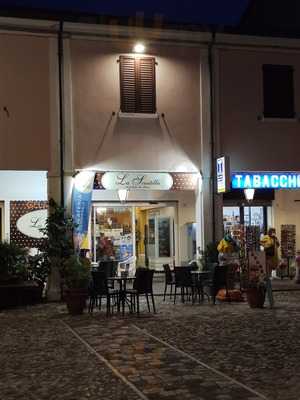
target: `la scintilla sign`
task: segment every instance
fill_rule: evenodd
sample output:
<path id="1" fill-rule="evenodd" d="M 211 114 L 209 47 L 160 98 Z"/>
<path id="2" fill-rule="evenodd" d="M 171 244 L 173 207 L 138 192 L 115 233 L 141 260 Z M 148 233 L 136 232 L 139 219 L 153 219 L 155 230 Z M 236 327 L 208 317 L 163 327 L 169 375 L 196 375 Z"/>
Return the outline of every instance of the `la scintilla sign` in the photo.
<path id="1" fill-rule="evenodd" d="M 232 189 L 300 189 L 300 172 L 233 172 L 231 175 L 231 185 Z"/>
<path id="2" fill-rule="evenodd" d="M 107 190 L 117 190 L 121 189 L 134 190 L 170 190 L 173 185 L 173 180 L 172 176 L 168 173 L 149 173 L 141 172 L 143 173 L 121 172 L 106 172 L 102 177 L 102 183 L 103 187 Z"/>
<path id="3" fill-rule="evenodd" d="M 199 173 L 161 172 L 137 172 L 115 171 L 110 171 L 106 172 L 95 172 L 94 190 L 118 190 L 122 189 L 129 190 L 149 190 L 168 191 L 195 190 L 199 181 Z"/>

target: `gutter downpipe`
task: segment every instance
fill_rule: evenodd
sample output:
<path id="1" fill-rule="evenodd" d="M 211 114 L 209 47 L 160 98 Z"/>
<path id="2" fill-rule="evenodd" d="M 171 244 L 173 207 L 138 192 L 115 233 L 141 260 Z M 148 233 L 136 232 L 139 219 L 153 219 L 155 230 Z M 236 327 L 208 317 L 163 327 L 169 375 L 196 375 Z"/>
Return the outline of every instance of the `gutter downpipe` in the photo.
<path id="1" fill-rule="evenodd" d="M 212 209 L 212 239 L 214 243 L 216 241 L 215 210 L 215 167 L 215 142 L 214 131 L 215 127 L 214 120 L 214 69 L 213 48 L 215 43 L 216 35 L 216 31 L 214 28 L 212 31 L 212 38 L 209 44 L 208 51 L 209 77 L 210 75 L 210 128 L 211 150 L 211 187 L 212 193 L 211 191 Z"/>
<path id="2" fill-rule="evenodd" d="M 59 127 L 60 133 L 59 131 L 60 155 L 60 195 L 61 195 L 60 199 L 61 207 L 65 207 L 64 190 L 64 146 L 64 118 L 63 95 L 63 82 L 64 76 L 63 78 L 64 58 L 63 37 L 64 21 L 60 21 L 59 25 L 58 40 L 58 52 L 59 74 Z"/>

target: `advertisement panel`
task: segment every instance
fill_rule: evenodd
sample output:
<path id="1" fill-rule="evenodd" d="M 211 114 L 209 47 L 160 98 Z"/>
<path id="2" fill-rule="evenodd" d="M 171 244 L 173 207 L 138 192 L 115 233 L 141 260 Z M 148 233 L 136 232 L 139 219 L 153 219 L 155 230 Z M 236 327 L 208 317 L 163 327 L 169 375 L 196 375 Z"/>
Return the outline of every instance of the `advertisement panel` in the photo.
<path id="1" fill-rule="evenodd" d="M 76 175 L 73 188 L 72 197 L 72 213 L 73 221 L 75 225 L 74 232 L 74 241 L 75 249 L 79 252 L 83 248 L 88 248 L 88 242 L 87 238 L 89 222 L 91 207 L 92 193 L 95 173 L 92 171 L 83 171 Z"/>

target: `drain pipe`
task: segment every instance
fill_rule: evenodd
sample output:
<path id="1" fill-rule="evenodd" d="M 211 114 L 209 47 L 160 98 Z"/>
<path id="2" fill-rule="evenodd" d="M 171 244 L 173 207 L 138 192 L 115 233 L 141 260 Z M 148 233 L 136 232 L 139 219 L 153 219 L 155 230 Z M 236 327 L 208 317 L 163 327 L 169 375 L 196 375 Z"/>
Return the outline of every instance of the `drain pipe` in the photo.
<path id="1" fill-rule="evenodd" d="M 215 188 L 216 184 L 215 179 L 215 143 L 214 130 L 215 128 L 214 117 L 214 71 L 213 48 L 215 43 L 216 35 L 216 31 L 214 28 L 212 31 L 212 38 L 208 48 L 208 61 L 209 65 L 210 87 L 210 128 L 211 150 L 211 187 L 212 193 L 211 191 L 212 211 L 212 239 L 214 243 L 216 240 L 215 214 Z"/>
<path id="2" fill-rule="evenodd" d="M 63 95 L 63 83 L 64 55 L 63 36 L 64 22 L 60 21 L 59 25 L 58 40 L 58 55 L 59 77 L 59 121 L 60 137 L 59 141 L 60 145 L 60 189 L 61 195 L 60 202 L 62 207 L 66 206 L 65 205 L 64 192 L 64 118 Z"/>

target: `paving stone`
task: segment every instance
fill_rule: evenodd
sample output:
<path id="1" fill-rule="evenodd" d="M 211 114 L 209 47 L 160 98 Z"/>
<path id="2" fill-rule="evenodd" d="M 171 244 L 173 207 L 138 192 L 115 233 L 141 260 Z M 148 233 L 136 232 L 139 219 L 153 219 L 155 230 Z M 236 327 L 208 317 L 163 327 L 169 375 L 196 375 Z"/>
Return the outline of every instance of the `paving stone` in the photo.
<path id="1" fill-rule="evenodd" d="M 75 336 L 69 331 L 63 323 L 67 324 L 102 357 L 107 361 L 150 400 L 260 400 L 258 396 L 215 372 L 219 371 L 264 395 L 268 400 L 299 400 L 300 386 L 300 334 L 300 292 L 275 292 L 276 309 L 266 307 L 261 310 L 250 309 L 246 303 L 218 304 L 214 306 L 205 302 L 193 306 L 189 303 L 172 305 L 172 301 L 163 302 L 161 298 L 156 298 L 158 314 L 149 318 L 144 303 L 143 319 L 132 316 L 106 318 L 104 311 L 97 311 L 92 316 L 87 314 L 74 318 L 67 315 L 65 306 L 51 304 L 0 312 L 0 399 L 11 400 L 75 400 L 80 399 L 135 400 L 141 398 L 132 388 L 122 381 Z M 175 348 L 169 347 L 158 340 L 164 341 Z M 200 365 L 188 355 L 205 364 Z M 149 337 L 147 333 L 153 334 L 155 338 Z"/>

